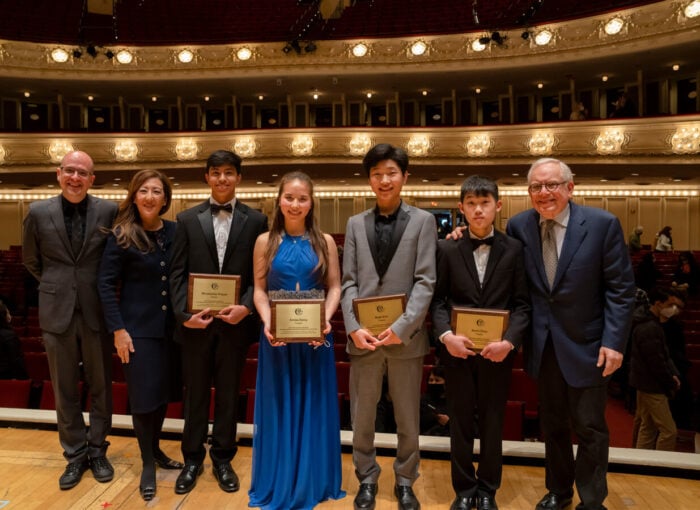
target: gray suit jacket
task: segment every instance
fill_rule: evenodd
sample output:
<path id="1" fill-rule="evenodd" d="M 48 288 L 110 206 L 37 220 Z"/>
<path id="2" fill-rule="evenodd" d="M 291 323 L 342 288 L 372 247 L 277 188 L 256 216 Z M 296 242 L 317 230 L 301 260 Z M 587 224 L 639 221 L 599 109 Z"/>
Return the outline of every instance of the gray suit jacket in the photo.
<path id="1" fill-rule="evenodd" d="M 405 311 L 391 326 L 392 331 L 402 340 L 403 344 L 384 347 L 387 357 L 402 358 L 412 358 L 425 355 L 429 349 L 428 337 L 424 322 L 432 297 L 436 279 L 435 259 L 437 234 L 435 220 L 431 214 L 402 202 L 398 216 L 392 246 L 395 251 L 386 272 L 382 277 L 378 274 L 373 252 L 374 240 L 374 216 L 372 208 L 348 219 L 343 255 L 343 270 L 341 303 L 346 331 L 350 333 L 361 327 L 354 313 L 352 303 L 355 298 L 405 293 L 408 298 Z M 365 354 L 369 351 L 357 349 L 350 340 L 347 349 L 350 354 Z"/>
<path id="2" fill-rule="evenodd" d="M 102 312 L 97 289 L 97 275 L 107 235 L 101 228 L 111 228 L 118 207 L 115 203 L 88 195 L 85 237 L 83 247 L 77 257 L 73 255 L 71 244 L 66 231 L 60 195 L 52 198 L 32 203 L 24 221 L 23 236 L 23 261 L 28 270 L 39 282 L 39 319 L 41 329 L 59 335 L 67 331 L 78 302 L 88 326 L 95 331 L 100 331 L 103 326 Z"/>

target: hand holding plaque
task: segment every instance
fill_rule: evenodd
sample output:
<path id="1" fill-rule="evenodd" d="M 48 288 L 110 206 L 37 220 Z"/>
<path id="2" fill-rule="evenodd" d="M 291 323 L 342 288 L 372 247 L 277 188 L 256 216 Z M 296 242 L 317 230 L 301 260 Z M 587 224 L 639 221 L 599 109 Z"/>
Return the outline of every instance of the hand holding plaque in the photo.
<path id="1" fill-rule="evenodd" d="M 239 303 L 241 277 L 238 275 L 216 274 L 190 273 L 188 280 L 188 294 L 187 305 L 189 313 L 196 313 L 209 308 L 211 315 L 216 315 L 219 311 L 223 309 Z"/>
<path id="2" fill-rule="evenodd" d="M 406 294 L 395 294 L 382 296 L 359 298 L 353 299 L 353 308 L 357 319 L 363 328 L 370 331 L 375 337 L 388 328 L 404 313 L 407 299 Z"/>
<path id="3" fill-rule="evenodd" d="M 493 342 L 501 341 L 508 324 L 509 314 L 508 310 L 485 309 L 460 307 L 452 308 L 451 325 L 452 329 L 455 334 L 469 338 L 475 344 L 470 350 L 477 351 L 481 351 L 488 343 Z"/>
<path id="4" fill-rule="evenodd" d="M 304 291 L 269 291 L 271 315 L 271 323 L 270 330 L 276 342 L 297 343 L 320 342 L 324 341 L 323 331 L 325 327 L 325 294 L 323 290 L 314 290 Z"/>

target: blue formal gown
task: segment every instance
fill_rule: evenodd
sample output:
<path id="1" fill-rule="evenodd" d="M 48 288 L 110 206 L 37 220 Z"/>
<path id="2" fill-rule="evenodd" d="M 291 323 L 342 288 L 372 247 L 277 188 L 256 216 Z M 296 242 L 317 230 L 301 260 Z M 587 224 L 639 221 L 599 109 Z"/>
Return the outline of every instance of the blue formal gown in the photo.
<path id="1" fill-rule="evenodd" d="M 341 489 L 342 476 L 337 387 L 332 337 L 328 335 L 326 345 L 315 348 L 305 343 L 291 344 L 281 347 L 272 347 L 265 336 L 261 333 L 258 363 L 254 420 L 252 475 L 249 506 L 267 509 L 311 509 L 321 501 L 342 498 L 346 494 Z M 323 287 L 311 274 L 318 261 L 308 239 L 286 235 L 283 239 L 267 276 L 268 290 L 295 290 L 298 282 L 300 291 Z"/>

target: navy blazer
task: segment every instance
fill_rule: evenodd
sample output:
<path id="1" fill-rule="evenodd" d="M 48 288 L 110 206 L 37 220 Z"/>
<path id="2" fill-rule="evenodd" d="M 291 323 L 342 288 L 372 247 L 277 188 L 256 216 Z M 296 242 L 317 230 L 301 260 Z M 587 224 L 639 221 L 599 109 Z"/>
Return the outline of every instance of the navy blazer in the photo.
<path id="1" fill-rule="evenodd" d="M 570 202 L 570 215 L 551 293 L 548 285 L 543 262 L 539 221 L 540 215 L 532 208 L 511 218 L 507 226 L 507 233 L 523 242 L 525 267 L 529 282 L 532 304 L 532 340 L 530 348 L 525 351 L 526 368 L 533 377 L 538 377 L 544 347 L 550 334 L 561 371 L 568 384 L 574 387 L 587 387 L 601 384 L 603 368 L 596 365 L 601 345 L 623 353 L 629 336 L 634 305 L 635 287 L 632 266 L 619 221 L 614 215 L 602 209 L 580 206 Z"/>
<path id="2" fill-rule="evenodd" d="M 503 337 L 518 348 L 522 345 L 530 322 L 530 301 L 524 268 L 521 242 L 495 230 L 493 244 L 490 251 L 484 278 L 483 285 L 480 285 L 471 242 L 467 235 L 458 241 L 442 240 L 438 241 L 437 262 L 437 281 L 431 309 L 435 338 L 451 328 L 451 313 L 454 306 L 510 310 L 510 315 L 508 325 Z M 446 353 L 440 361 L 447 365 L 457 363 L 457 359 Z"/>
<path id="3" fill-rule="evenodd" d="M 169 290 L 168 272 L 173 240 L 175 235 L 176 223 L 169 221 L 164 221 L 165 250 L 157 249 L 148 253 L 143 253 L 133 246 L 125 249 L 117 245 L 115 235 L 110 235 L 107 241 L 100 266 L 98 280 L 98 288 L 107 328 L 110 333 L 123 328 L 133 337 L 167 338 L 172 334 L 174 322 Z"/>

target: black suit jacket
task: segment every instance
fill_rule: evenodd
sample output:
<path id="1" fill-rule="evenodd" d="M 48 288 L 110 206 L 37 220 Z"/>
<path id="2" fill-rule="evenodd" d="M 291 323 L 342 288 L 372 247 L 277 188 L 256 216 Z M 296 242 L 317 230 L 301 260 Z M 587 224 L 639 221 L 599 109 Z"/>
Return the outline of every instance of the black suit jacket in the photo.
<path id="1" fill-rule="evenodd" d="M 530 320 L 530 302 L 522 252 L 522 243 L 495 230 L 482 287 L 479 280 L 470 238 L 466 236 L 458 241 L 442 240 L 438 242 L 437 257 L 437 282 L 431 309 L 434 330 L 436 338 L 441 334 L 450 329 L 451 311 L 454 306 L 510 310 L 510 317 L 504 337 L 517 348 L 522 345 Z M 466 361 L 453 357 L 446 351 L 441 358 L 444 365 L 457 364 Z"/>
<path id="2" fill-rule="evenodd" d="M 258 235 L 267 231 L 267 217 L 236 199 L 223 266 L 220 272 L 219 267 L 210 203 L 208 200 L 177 215 L 176 231 L 172 254 L 170 280 L 171 296 L 176 319 L 180 324 L 188 320 L 192 314 L 187 311 L 187 290 L 189 273 L 232 274 L 241 276 L 241 290 L 239 303 L 254 311 L 253 298 L 253 249 Z"/>

